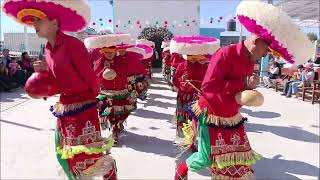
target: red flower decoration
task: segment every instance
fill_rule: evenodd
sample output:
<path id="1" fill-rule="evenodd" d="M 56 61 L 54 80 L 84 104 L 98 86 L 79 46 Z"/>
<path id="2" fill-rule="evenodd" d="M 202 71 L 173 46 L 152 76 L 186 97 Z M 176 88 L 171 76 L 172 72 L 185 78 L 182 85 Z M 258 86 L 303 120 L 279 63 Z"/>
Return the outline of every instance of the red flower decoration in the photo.
<path id="1" fill-rule="evenodd" d="M 96 25 L 95 21 L 94 23 L 93 21 L 92 25 Z"/>
<path id="2" fill-rule="evenodd" d="M 140 21 L 135 22 L 139 25 L 140 23 Z"/>
<path id="3" fill-rule="evenodd" d="M 111 23 L 112 21 L 112 19 L 109 19 L 108 22 Z"/>
<path id="4" fill-rule="evenodd" d="M 190 26 L 188 23 L 187 26 Z"/>
<path id="5" fill-rule="evenodd" d="M 164 24 L 168 24 L 168 21 L 164 21 Z"/>
<path id="6" fill-rule="evenodd" d="M 220 16 L 219 19 L 222 20 L 223 18 L 224 17 Z"/>
<path id="7" fill-rule="evenodd" d="M 213 22 L 211 19 L 210 21 L 211 25 Z"/>
<path id="8" fill-rule="evenodd" d="M 141 24 L 139 27 L 140 28 L 142 28 Z"/>
<path id="9" fill-rule="evenodd" d="M 120 25 L 116 25 L 116 28 L 120 27 L 118 26 Z"/>
<path id="10" fill-rule="evenodd" d="M 197 21 L 195 20 L 191 21 L 194 23 Z"/>

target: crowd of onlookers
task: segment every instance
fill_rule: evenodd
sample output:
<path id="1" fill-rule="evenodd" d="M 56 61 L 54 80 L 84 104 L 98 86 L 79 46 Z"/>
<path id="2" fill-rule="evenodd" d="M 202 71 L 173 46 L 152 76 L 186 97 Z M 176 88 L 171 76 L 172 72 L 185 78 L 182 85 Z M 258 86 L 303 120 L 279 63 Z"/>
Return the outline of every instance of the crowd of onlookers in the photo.
<path id="1" fill-rule="evenodd" d="M 292 97 L 292 95 L 298 95 L 299 89 L 303 86 L 307 87 L 312 85 L 310 84 L 316 80 L 318 80 L 319 76 L 318 72 L 315 72 L 315 68 L 320 68 L 320 59 L 319 55 L 314 61 L 309 60 L 309 61 L 302 65 L 293 66 L 289 67 L 290 70 L 295 72 L 289 76 L 291 77 L 286 77 L 286 78 L 283 85 L 283 91 L 282 95 L 288 97 Z M 276 80 L 283 77 L 282 69 L 287 68 L 288 70 L 288 67 L 285 67 L 278 62 L 271 56 L 265 58 L 266 62 L 261 61 L 261 67 L 262 67 L 266 70 L 265 74 L 260 72 L 260 76 L 261 76 L 263 81 L 263 85 L 268 88 L 273 87 L 274 85 L 274 80 Z"/>
<path id="2" fill-rule="evenodd" d="M 33 63 L 33 59 L 29 57 L 28 53 L 24 52 L 22 53 L 20 58 L 14 57 L 10 57 L 9 51 L 8 49 L 4 49 L 0 58 L 0 92 L 6 91 L 4 92 L 12 91 L 20 87 L 24 87 L 26 81 L 31 75 L 34 72 L 32 64 Z"/>

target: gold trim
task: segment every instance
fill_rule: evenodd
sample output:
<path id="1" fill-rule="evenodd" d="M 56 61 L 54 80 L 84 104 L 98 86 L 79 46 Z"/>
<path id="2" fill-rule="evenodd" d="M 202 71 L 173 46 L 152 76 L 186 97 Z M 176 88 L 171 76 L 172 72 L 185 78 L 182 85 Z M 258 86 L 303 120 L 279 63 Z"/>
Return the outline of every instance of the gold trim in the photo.
<path id="1" fill-rule="evenodd" d="M 208 124 L 221 125 L 225 125 L 232 126 L 238 124 L 241 120 L 242 122 L 243 116 L 239 113 L 238 112 L 235 116 L 229 117 L 222 117 L 210 114 L 207 114 L 207 122 Z M 199 117 L 203 112 L 198 104 L 198 100 L 196 103 L 192 104 L 192 110 L 197 117 Z"/>
<path id="2" fill-rule="evenodd" d="M 18 21 L 22 22 L 23 23 L 30 24 L 34 23 L 31 21 L 23 22 L 22 19 L 27 16 L 32 16 L 36 17 L 40 19 L 43 19 L 47 17 L 47 15 L 43 12 L 37 9 L 22 9 L 17 13 L 17 17 Z"/>
<path id="3" fill-rule="evenodd" d="M 59 113 L 63 112 L 67 112 L 75 110 L 80 108 L 87 104 L 90 104 L 96 102 L 96 100 L 91 100 L 89 101 L 82 102 L 80 103 L 66 104 L 62 104 L 59 102 L 58 102 L 52 107 L 54 108 L 53 111 L 55 112 L 59 112 Z"/>
<path id="4" fill-rule="evenodd" d="M 213 162 L 211 166 L 213 168 L 219 168 L 219 164 L 223 164 L 229 162 L 242 162 L 254 160 L 258 160 L 254 158 L 258 157 L 256 156 L 261 157 L 259 154 L 252 150 L 251 150 L 247 152 L 235 152 L 226 154 L 218 155 L 214 155 L 213 158 Z M 241 166 L 241 163 L 240 164 Z"/>
<path id="5" fill-rule="evenodd" d="M 130 92 L 126 89 L 122 89 L 124 90 L 101 90 L 100 94 L 106 95 L 109 96 L 116 96 L 128 94 Z"/>
<path id="6" fill-rule="evenodd" d="M 116 52 L 118 51 L 114 48 L 104 47 L 106 48 L 101 48 L 99 52 L 102 54 L 107 53 Z"/>

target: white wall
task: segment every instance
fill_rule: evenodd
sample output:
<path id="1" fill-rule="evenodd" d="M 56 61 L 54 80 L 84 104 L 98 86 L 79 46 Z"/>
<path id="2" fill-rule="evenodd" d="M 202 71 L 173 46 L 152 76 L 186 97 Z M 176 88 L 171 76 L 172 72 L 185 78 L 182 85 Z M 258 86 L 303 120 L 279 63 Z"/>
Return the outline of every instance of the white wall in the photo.
<path id="1" fill-rule="evenodd" d="M 199 30 L 200 20 L 199 16 L 200 5 L 199 0 L 114 0 L 114 29 L 116 33 L 130 33 L 133 37 L 137 37 L 140 33 L 144 27 L 148 27 L 151 25 L 155 25 L 156 21 L 158 21 L 160 26 L 163 26 L 164 21 L 168 21 L 168 29 L 175 35 L 199 35 Z M 139 19 L 142 27 L 141 30 L 136 23 Z M 128 20 L 131 20 L 131 25 L 128 26 Z M 196 20 L 197 25 L 191 21 Z M 187 23 L 182 22 L 187 19 Z M 190 26 L 185 26 L 188 22 Z M 117 23 L 120 27 L 116 28 Z M 176 26 L 173 29 L 172 25 Z M 128 27 L 124 27 L 125 24 Z"/>
<path id="2" fill-rule="evenodd" d="M 25 39 L 24 34 L 25 33 L 4 33 L 4 47 L 10 50 L 11 51 L 20 51 L 21 44 L 25 44 L 24 39 Z M 47 42 L 43 39 L 39 38 L 38 37 L 35 33 L 27 33 L 27 38 L 29 54 L 34 54 L 31 52 L 36 52 L 36 53 L 40 52 L 41 49 L 40 48 L 41 44 L 45 44 Z"/>

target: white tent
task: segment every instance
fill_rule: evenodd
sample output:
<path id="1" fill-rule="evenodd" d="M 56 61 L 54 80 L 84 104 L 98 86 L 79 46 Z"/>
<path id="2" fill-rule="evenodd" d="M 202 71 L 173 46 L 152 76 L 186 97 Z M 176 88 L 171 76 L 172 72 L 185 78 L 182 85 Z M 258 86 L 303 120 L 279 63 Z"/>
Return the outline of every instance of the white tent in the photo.
<path id="1" fill-rule="evenodd" d="M 318 0 L 282 0 L 275 5 L 279 7 L 289 15 L 296 22 L 298 26 L 302 27 L 319 28 L 320 28 L 320 1 Z"/>

